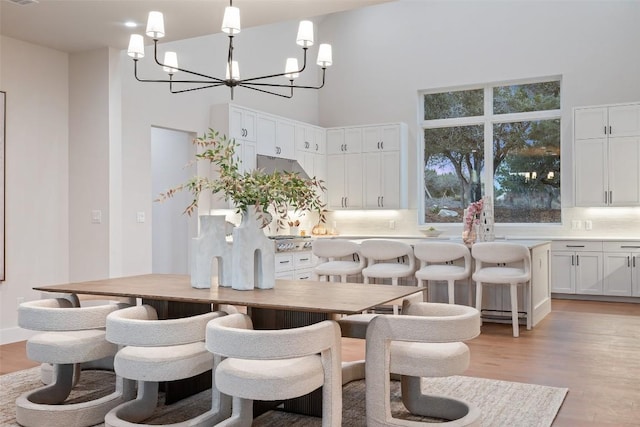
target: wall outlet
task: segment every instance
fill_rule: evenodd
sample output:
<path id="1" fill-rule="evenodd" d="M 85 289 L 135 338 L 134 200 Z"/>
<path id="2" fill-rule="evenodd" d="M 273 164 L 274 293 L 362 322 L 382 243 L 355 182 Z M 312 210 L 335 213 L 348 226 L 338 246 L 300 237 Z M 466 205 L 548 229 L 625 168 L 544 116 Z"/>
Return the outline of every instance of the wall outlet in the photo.
<path id="1" fill-rule="evenodd" d="M 144 223 L 146 218 L 145 217 L 145 212 L 143 211 L 138 211 L 136 215 L 136 219 L 138 223 Z"/>
<path id="2" fill-rule="evenodd" d="M 389 223 L 389 228 L 393 230 L 394 228 L 395 230 L 395 220 L 390 220 Z"/>
<path id="3" fill-rule="evenodd" d="M 91 213 L 91 223 L 96 224 L 100 224 L 101 222 L 101 210 L 92 210 Z"/>
<path id="4" fill-rule="evenodd" d="M 591 220 L 585 220 L 585 230 L 592 230 L 593 227 L 592 222 Z"/>
<path id="5" fill-rule="evenodd" d="M 580 220 L 572 220 L 571 225 L 571 229 L 574 230 L 578 230 L 582 229 L 582 221 Z"/>

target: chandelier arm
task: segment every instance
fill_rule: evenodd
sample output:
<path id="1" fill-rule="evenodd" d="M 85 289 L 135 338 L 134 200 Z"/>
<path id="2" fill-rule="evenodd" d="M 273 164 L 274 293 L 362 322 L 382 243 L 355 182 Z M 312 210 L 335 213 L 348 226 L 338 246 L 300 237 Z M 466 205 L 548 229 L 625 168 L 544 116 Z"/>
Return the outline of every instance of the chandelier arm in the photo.
<path id="1" fill-rule="evenodd" d="M 260 80 L 268 78 L 280 77 L 289 75 L 292 72 L 284 72 L 282 73 L 274 74 L 262 76 L 243 79 L 238 82 L 242 83 L 251 82 L 256 80 Z M 303 72 L 306 68 L 307 60 L 307 47 L 303 47 L 304 54 L 303 57 L 303 64 L 300 70 L 293 72 L 299 74 Z"/>
<path id="2" fill-rule="evenodd" d="M 241 86 L 251 88 L 251 86 L 256 86 L 279 87 L 287 87 L 301 89 L 318 89 L 322 88 L 325 84 L 325 74 L 326 68 L 322 68 L 323 72 L 322 77 L 322 82 L 320 86 L 312 86 L 296 85 L 274 84 L 265 83 L 247 82 L 249 83 L 241 82 L 240 84 Z"/>
<path id="3" fill-rule="evenodd" d="M 178 90 L 173 90 L 170 86 L 170 92 L 174 94 L 187 92 L 216 87 L 224 85 L 224 83 L 217 83 L 209 85 L 194 88 Z"/>
<path id="4" fill-rule="evenodd" d="M 154 59 L 157 64 L 162 67 L 171 68 L 175 70 L 205 78 L 212 80 L 216 82 L 223 83 L 225 82 L 225 80 L 204 74 L 199 73 L 178 67 L 174 66 L 169 66 L 160 62 L 158 59 L 157 52 L 158 39 L 154 39 Z M 201 83 L 206 83 L 205 81 Z"/>
<path id="5" fill-rule="evenodd" d="M 287 85 L 277 85 L 279 86 L 286 87 L 290 87 L 291 91 L 290 95 L 284 95 L 279 93 L 266 90 L 242 84 L 237 85 L 239 86 L 256 91 L 286 98 L 292 98 L 293 96 L 293 86 Z M 276 86 L 274 85 L 269 85 L 272 86 Z"/>

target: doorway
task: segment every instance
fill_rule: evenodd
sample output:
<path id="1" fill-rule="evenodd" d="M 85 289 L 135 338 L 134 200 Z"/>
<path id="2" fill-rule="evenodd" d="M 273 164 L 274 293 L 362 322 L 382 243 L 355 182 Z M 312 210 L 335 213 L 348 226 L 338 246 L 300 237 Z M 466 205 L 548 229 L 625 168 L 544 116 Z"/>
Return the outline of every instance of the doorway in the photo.
<path id="1" fill-rule="evenodd" d="M 180 191 L 171 198 L 163 202 L 153 202 L 152 211 L 152 273 L 165 274 L 190 274 L 190 242 L 197 232 L 197 216 L 189 216 L 182 213 L 191 201 L 191 194 L 187 191 Z M 152 193 L 154 200 L 161 193 L 184 182 L 192 176 L 194 168 L 185 168 L 186 164 L 194 158 L 195 148 L 191 141 L 196 137 L 194 133 L 157 127 L 151 127 L 151 151 Z"/>

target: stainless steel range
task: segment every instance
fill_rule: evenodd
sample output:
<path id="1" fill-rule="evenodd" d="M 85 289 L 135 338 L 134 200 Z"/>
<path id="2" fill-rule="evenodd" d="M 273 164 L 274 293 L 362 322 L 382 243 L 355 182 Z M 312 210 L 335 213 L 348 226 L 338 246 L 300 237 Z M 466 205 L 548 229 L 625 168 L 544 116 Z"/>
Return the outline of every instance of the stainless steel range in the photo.
<path id="1" fill-rule="evenodd" d="M 279 252 L 298 251 L 305 250 L 310 250 L 312 243 L 310 236 L 284 235 L 278 235 L 276 236 L 270 236 L 268 237 L 274 241 L 275 252 Z"/>

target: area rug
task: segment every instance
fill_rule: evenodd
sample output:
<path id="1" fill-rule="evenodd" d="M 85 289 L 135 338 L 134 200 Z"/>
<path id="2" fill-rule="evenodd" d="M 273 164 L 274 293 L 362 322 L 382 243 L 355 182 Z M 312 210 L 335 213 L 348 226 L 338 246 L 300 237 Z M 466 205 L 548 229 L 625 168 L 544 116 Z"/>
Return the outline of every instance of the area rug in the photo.
<path id="1" fill-rule="evenodd" d="M 442 394 L 466 400 L 479 407 L 482 413 L 482 425 L 486 427 L 550 427 L 569 389 L 461 376 L 443 378 L 436 378 L 423 381 L 423 392 L 433 394 Z M 14 401 L 22 393 L 39 386 L 39 367 L 0 376 L 0 427 L 16 427 Z M 211 392 L 206 391 L 169 406 L 160 405 L 149 424 L 157 424 L 178 422 L 207 411 Z M 355 381 L 343 386 L 343 426 L 352 427 L 366 426 L 364 393 L 365 389 L 365 381 Z M 84 400 L 89 393 L 92 399 L 109 393 L 114 389 L 104 384 L 113 384 L 112 373 L 97 371 L 85 371 L 71 398 L 74 401 Z M 257 418 L 252 425 L 260 427 L 282 426 L 293 427 L 304 427 L 321 426 L 321 419 L 278 411 L 270 411 Z M 410 415 L 401 403 L 399 382 L 392 381 L 392 410 L 395 417 L 416 420 L 424 419 Z M 97 394 L 93 391 L 97 389 L 101 391 Z"/>

